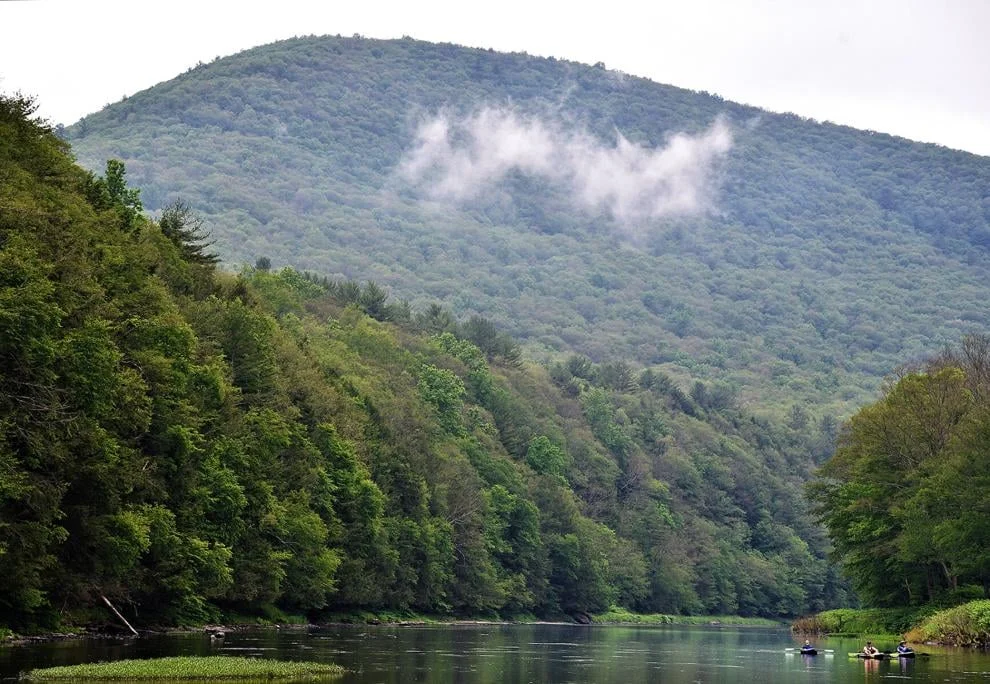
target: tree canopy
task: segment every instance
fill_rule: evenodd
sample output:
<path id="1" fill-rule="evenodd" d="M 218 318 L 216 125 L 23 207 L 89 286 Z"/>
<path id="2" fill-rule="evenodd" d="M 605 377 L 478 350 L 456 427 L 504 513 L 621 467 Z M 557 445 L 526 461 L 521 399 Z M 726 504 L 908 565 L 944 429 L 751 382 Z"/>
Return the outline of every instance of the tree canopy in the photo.
<path id="1" fill-rule="evenodd" d="M 808 490 L 835 544 L 835 550 L 863 598 L 879 605 L 898 605 L 948 601 L 969 595 L 985 596 L 990 590 L 990 459 L 990 336 L 974 335 L 917 368 L 907 370 L 887 386 L 880 400 L 862 409 L 850 420 L 841 437 L 836 454 L 824 466 Z"/>

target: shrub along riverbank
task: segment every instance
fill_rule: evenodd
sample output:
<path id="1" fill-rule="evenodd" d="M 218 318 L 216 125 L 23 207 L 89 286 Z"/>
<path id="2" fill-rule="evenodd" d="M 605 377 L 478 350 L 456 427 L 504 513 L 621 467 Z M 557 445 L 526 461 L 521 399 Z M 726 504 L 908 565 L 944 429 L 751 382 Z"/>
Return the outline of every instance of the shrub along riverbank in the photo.
<path id="1" fill-rule="evenodd" d="M 990 646 L 990 600 L 977 600 L 950 609 L 939 611 L 929 616 L 906 633 L 906 638 L 914 642 L 934 642 L 964 646 Z"/>
<path id="2" fill-rule="evenodd" d="M 815 615 L 799 619 L 792 624 L 792 630 L 801 633 L 859 636 L 867 634 L 895 635 L 904 633 L 919 622 L 931 609 L 926 612 L 922 609 L 912 608 L 870 608 L 868 609 L 839 609 L 824 611 Z"/>
<path id="3" fill-rule="evenodd" d="M 860 636 L 867 635 L 903 635 L 909 641 L 917 643 L 933 643 L 961 646 L 985 646 L 990 644 L 990 600 L 976 600 L 948 609 L 939 610 L 932 606 L 908 608 L 839 609 L 826 611 L 797 620 L 792 625 L 792 629 L 799 633 Z"/>

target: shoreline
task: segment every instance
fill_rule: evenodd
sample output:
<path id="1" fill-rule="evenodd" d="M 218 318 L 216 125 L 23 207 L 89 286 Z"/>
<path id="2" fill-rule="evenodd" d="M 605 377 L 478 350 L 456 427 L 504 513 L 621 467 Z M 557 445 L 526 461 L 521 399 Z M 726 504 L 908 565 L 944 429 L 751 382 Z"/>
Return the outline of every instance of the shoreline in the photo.
<path id="1" fill-rule="evenodd" d="M 649 615 L 643 615 L 636 619 L 592 619 L 588 621 L 564 620 L 458 619 L 445 619 L 411 615 L 408 619 L 387 619 L 376 617 L 330 620 L 318 623 L 302 622 L 279 622 L 265 623 L 233 622 L 225 624 L 215 623 L 185 627 L 153 627 L 139 630 L 137 637 L 121 628 L 98 628 L 86 626 L 66 630 L 23 635 L 12 632 L 0 639 L 0 646 L 17 646 L 86 639 L 128 641 L 144 637 L 200 633 L 209 638 L 222 638 L 225 634 L 250 631 L 306 631 L 338 626 L 394 626 L 398 627 L 433 626 L 535 625 L 600 626 L 652 626 L 689 627 L 708 626 L 785 628 L 787 622 L 766 620 L 755 624 L 752 619 L 729 616 L 662 616 L 662 620 Z"/>

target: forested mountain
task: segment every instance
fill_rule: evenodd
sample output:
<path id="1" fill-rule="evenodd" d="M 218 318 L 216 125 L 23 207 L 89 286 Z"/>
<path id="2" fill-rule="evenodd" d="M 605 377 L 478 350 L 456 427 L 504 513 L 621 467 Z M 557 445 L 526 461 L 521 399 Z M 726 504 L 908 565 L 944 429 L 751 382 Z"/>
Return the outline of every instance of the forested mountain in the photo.
<path id="1" fill-rule="evenodd" d="M 0 578 L 0 624 L 21 628 L 106 620 L 105 595 L 136 625 L 198 622 L 233 615 L 321 614 L 326 610 L 405 609 L 460 615 L 571 615 L 619 605 L 649 611 L 792 615 L 839 604 L 845 594 L 825 556 L 824 535 L 808 515 L 798 486 L 830 451 L 835 425 L 820 429 L 797 411 L 785 427 L 754 417 L 703 384 L 687 394 L 664 373 L 574 355 L 548 368 L 525 360 L 517 344 L 481 317 L 456 320 L 439 305 L 415 311 L 371 282 L 330 280 L 288 268 L 271 271 L 263 262 L 234 274 L 219 270 L 194 208 L 171 202 L 155 221 L 147 218 L 123 163 L 110 160 L 100 176 L 74 165 L 66 144 L 44 123 L 31 119 L 31 101 L 0 96 Z"/>
<path id="2" fill-rule="evenodd" d="M 87 117 L 64 132 L 84 166 L 99 172 L 108 158 L 121 158 L 151 211 L 179 197 L 203 215 L 227 264 L 254 263 L 258 257 L 337 278 L 371 279 L 421 310 L 438 301 L 461 319 L 481 314 L 521 341 L 530 359 L 551 360 L 575 351 L 600 364 L 618 360 L 661 369 L 683 385 L 699 379 L 754 410 L 785 415 L 794 407 L 812 407 L 812 416 L 845 415 L 874 397 L 881 377 L 906 360 L 921 358 L 990 320 L 987 277 L 990 242 L 990 162 L 985 158 L 879 134 L 769 113 L 594 66 L 417 41 L 308 36 L 267 45 L 204 65 Z"/>

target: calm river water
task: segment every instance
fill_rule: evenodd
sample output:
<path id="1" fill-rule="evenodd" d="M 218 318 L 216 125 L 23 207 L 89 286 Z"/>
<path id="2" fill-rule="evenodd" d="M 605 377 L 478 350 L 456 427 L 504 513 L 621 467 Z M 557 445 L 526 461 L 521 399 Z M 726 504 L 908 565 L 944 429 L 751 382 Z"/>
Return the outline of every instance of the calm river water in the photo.
<path id="1" fill-rule="evenodd" d="M 657 682 L 675 684 L 712 683 L 841 682 L 906 680 L 920 682 L 990 682 L 990 654 L 960 649 L 923 648 L 933 657 L 901 662 L 858 661 L 846 653 L 860 649 L 858 640 L 824 639 L 817 645 L 835 652 L 808 658 L 785 650 L 800 644 L 786 629 L 715 627 L 641 627 L 549 625 L 460 625 L 456 626 L 370 626 L 230 633 L 222 642 L 212 642 L 201 634 L 172 635 L 127 641 L 92 640 L 0 647 L 0 677 L 10 678 L 35 667 L 113 659 L 183 654 L 224 654 L 335 662 L 351 670 L 339 681 L 343 684 L 384 684 L 418 682 L 433 684 L 559 683 L 630 684 Z"/>

